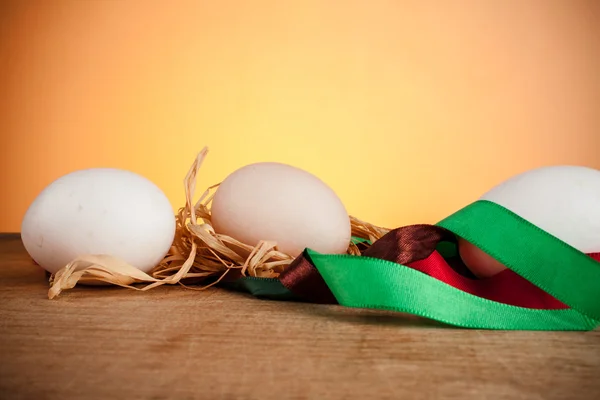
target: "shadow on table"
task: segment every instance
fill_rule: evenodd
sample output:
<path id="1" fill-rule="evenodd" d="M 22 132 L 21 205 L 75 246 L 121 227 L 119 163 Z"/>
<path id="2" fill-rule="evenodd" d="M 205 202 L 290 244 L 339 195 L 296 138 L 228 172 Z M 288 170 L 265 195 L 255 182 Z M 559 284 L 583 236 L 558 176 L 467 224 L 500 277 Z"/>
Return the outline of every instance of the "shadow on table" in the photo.
<path id="1" fill-rule="evenodd" d="M 407 327 L 424 328 L 422 327 L 445 329 L 453 329 L 451 326 L 432 320 L 405 313 L 389 311 L 353 308 L 345 307 L 337 305 L 304 304 L 294 308 L 299 312 L 315 317 L 327 319 L 327 320 L 353 324 L 385 326 Z"/>

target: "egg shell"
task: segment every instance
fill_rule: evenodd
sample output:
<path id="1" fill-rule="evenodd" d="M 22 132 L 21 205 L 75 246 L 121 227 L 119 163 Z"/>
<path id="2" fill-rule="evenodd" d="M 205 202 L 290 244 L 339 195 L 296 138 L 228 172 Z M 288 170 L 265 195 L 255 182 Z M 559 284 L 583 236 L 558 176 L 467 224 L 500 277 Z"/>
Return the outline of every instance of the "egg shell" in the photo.
<path id="1" fill-rule="evenodd" d="M 480 199 L 494 202 L 506 208 L 582 252 L 587 253 L 600 252 L 600 171 L 582 166 L 550 166 L 534 169 L 517 175 L 498 185 L 483 195 Z"/>
<path id="2" fill-rule="evenodd" d="M 519 174 L 496 186 L 479 198 L 493 202 L 504 207 L 583 253 L 593 253 L 600 252 L 600 171 L 582 166 L 550 166 L 535 169 Z M 467 267 L 479 278 L 489 278 L 505 270 L 506 266 L 493 258 L 474 245 L 459 237 L 458 245 L 461 258 Z M 507 235 L 514 234 L 507 231 Z"/>
<path id="3" fill-rule="evenodd" d="M 94 168 L 73 172 L 61 177 L 50 184 L 37 196 L 28 209 L 23 219 L 21 229 L 22 241 L 28 253 L 38 264 L 53 274 L 77 257 L 88 254 L 105 254 L 117 257 L 145 272 L 158 265 L 170 248 L 175 234 L 175 219 L 172 207 L 167 197 L 154 183 L 139 175 L 125 170 L 106 168 Z"/>
<path id="4" fill-rule="evenodd" d="M 463 262 L 477 278 L 486 278 L 491 277 L 507 269 L 507 267 L 471 243 L 459 237 L 458 246 L 459 254 Z"/>
<path id="5" fill-rule="evenodd" d="M 342 202 L 331 188 L 315 176 L 301 169 L 281 163 L 265 162 L 248 165 L 237 170 L 228 176 L 218 187 L 211 205 L 212 223 L 216 232 L 230 236 L 246 244 L 254 246 L 261 240 L 276 241 L 278 250 L 295 257 L 300 255 L 306 247 L 322 253 L 339 254 L 347 252 L 351 237 L 351 228 L 349 216 Z"/>

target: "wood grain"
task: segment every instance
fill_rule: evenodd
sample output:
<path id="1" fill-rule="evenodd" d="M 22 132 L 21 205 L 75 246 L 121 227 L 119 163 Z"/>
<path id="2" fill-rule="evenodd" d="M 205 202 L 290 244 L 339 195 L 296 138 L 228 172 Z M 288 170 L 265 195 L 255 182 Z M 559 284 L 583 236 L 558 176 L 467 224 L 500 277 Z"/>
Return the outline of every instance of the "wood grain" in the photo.
<path id="1" fill-rule="evenodd" d="M 216 288 L 203 291 L 188 290 L 178 286 L 160 288 L 146 292 L 117 288 L 82 287 L 65 292 L 56 300 L 47 300 L 47 282 L 44 272 L 29 260 L 17 235 L 0 235 L 0 398 L 13 399 L 288 399 L 593 399 L 600 399 L 600 332 L 509 332 L 453 329 L 405 315 L 346 309 L 341 307 L 261 300 Z"/>

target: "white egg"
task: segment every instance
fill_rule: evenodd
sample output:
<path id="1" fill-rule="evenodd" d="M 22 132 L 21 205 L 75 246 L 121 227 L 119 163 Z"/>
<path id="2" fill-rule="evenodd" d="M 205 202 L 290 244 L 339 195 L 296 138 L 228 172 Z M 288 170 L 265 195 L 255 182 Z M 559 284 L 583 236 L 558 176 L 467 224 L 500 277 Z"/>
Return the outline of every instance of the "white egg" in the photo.
<path id="1" fill-rule="evenodd" d="M 275 241 L 279 250 L 293 256 L 299 256 L 306 247 L 322 253 L 337 254 L 346 253 L 351 237 L 351 229 L 349 216 L 342 202 L 330 187 L 315 176 L 303 170 L 285 164 L 265 162 L 249 165 L 239 169 L 228 176 L 218 188 L 211 206 L 213 226 L 216 232 L 230 236 L 244 243 L 254 246 L 261 240 Z"/>
<path id="2" fill-rule="evenodd" d="M 550 166 L 534 169 L 517 175 L 498 185 L 483 195 L 479 200 L 488 200 L 504 207 L 573 247 L 584 253 L 593 253 L 600 252 L 600 171 L 582 166 Z M 492 276 L 505 268 L 467 243 L 461 243 L 461 255 L 469 268 L 478 276 Z"/>
<path id="3" fill-rule="evenodd" d="M 600 171 L 590 168 L 579 166 L 552 166 L 535 169 L 518 175 L 493 188 L 481 197 L 482 200 L 487 200 L 497 203 L 584 253 L 600 252 Z"/>
<path id="4" fill-rule="evenodd" d="M 120 258 L 146 273 L 157 265 L 167 253 L 173 241 L 175 232 L 175 219 L 172 207 L 167 197 L 154 183 L 135 173 L 118 169 L 96 168 L 77 171 L 66 175 L 54 181 L 41 192 L 29 207 L 22 222 L 21 230 L 22 240 L 28 253 L 38 264 L 49 272 L 54 273 L 79 256 L 89 254 L 106 254 Z"/>

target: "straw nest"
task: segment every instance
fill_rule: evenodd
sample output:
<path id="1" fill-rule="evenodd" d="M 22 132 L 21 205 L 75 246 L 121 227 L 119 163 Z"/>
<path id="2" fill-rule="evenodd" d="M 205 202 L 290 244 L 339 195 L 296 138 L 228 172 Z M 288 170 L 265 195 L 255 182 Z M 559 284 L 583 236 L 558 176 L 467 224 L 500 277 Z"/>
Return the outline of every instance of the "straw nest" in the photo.
<path id="1" fill-rule="evenodd" d="M 270 278 L 277 278 L 294 259 L 298 255 L 286 254 L 278 250 L 276 242 L 263 240 L 255 246 L 243 243 L 229 236 L 216 233 L 212 227 L 210 204 L 219 184 L 214 185 L 205 190 L 197 201 L 193 201 L 198 173 L 208 151 L 205 147 L 195 159 L 184 180 L 186 203 L 184 207 L 180 208 L 176 216 L 176 231 L 173 244 L 162 262 L 147 274 L 119 259 L 106 255 L 86 255 L 74 260 L 55 274 L 50 277 L 49 298 L 54 298 L 62 291 L 74 287 L 77 283 L 86 284 L 111 284 L 139 290 L 148 290 L 164 284 L 180 284 L 192 289 L 202 290 L 217 283 L 226 277 L 247 276 Z M 350 216 L 352 236 L 373 242 L 389 231 Z M 346 253 L 354 255 L 360 255 L 358 247 L 351 242 Z M 148 283 L 140 288 L 139 283 Z"/>

